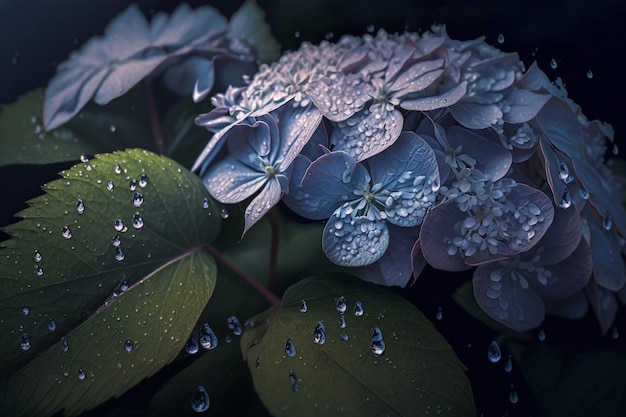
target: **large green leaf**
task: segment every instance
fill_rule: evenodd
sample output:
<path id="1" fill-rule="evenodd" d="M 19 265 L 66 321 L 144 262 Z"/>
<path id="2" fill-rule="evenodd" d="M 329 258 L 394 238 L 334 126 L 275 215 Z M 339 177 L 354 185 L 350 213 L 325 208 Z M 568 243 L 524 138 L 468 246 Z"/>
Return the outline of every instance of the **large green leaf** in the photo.
<path id="1" fill-rule="evenodd" d="M 173 359 L 180 350 L 213 292 L 216 270 L 212 257 L 202 251 L 202 247 L 217 236 L 221 219 L 200 180 L 174 161 L 142 150 L 130 150 L 103 155 L 75 166 L 63 174 L 63 178 L 43 186 L 47 193 L 29 202 L 31 206 L 19 214 L 22 220 L 4 229 L 12 238 L 3 242 L 0 251 L 0 343 L 3 354 L 0 371 L 4 377 L 0 385 L 0 412 L 4 415 L 49 415 L 64 407 L 69 415 L 77 414 L 113 396 L 117 396 Z M 133 350 L 126 352 L 127 339 L 133 344 Z M 85 371 L 85 379 L 79 379 L 79 369 Z"/>
<path id="2" fill-rule="evenodd" d="M 0 142 L 2 146 L 0 154 L 0 165 L 21 164 L 39 164 L 72 161 L 78 160 L 81 154 L 92 154 L 112 151 L 129 147 L 145 147 L 150 144 L 149 132 L 145 102 L 136 91 L 110 103 L 106 106 L 100 106 L 93 103 L 87 106 L 70 122 L 56 129 L 46 132 L 43 127 L 42 110 L 44 93 L 42 89 L 37 89 L 22 96 L 13 104 L 3 106 L 0 112 Z"/>
<path id="3" fill-rule="evenodd" d="M 255 388 L 266 407 L 276 416 L 317 416 L 321 415 L 368 416 L 411 416 L 416 415 L 475 416 L 472 392 L 463 366 L 447 343 L 427 320 L 414 306 L 391 290 L 370 284 L 344 274 L 331 274 L 304 279 L 290 288 L 284 294 L 282 307 L 262 314 L 254 318 L 255 326 L 246 330 L 241 340 L 242 351 L 252 374 Z M 345 328 L 341 328 L 338 302 L 342 296 L 346 301 Z M 357 301 L 363 305 L 363 314 L 359 317 L 353 312 Z M 307 312 L 301 312 L 302 299 L 307 303 Z M 324 344 L 316 343 L 315 339 L 325 338 Z M 378 336 L 382 336 L 384 344 L 379 343 Z M 289 353 L 291 344 L 295 350 Z"/>

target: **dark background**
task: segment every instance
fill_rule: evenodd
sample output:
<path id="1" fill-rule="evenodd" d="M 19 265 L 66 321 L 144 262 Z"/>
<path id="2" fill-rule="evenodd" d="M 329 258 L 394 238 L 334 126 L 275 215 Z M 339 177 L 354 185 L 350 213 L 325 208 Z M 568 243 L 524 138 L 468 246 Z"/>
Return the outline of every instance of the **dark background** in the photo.
<path id="1" fill-rule="evenodd" d="M 505 51 L 517 52 L 528 68 L 534 60 L 551 78 L 562 77 L 570 96 L 590 119 L 599 119 L 614 125 L 618 144 L 625 143 L 626 119 L 624 112 L 626 37 L 623 32 L 624 20 L 617 0 L 486 1 L 386 0 L 381 1 L 337 0 L 258 0 L 274 34 L 285 50 L 297 49 L 302 41 L 318 42 L 328 37 L 336 42 L 342 34 L 364 34 L 369 25 L 392 32 L 427 30 L 432 23 L 445 23 L 452 39 L 464 40 L 485 36 L 487 41 Z M 9 103 L 25 92 L 45 85 L 54 74 L 56 65 L 92 36 L 102 34 L 109 20 L 131 3 L 123 0 L 30 0 L 14 1 L 0 0 L 0 103 Z M 537 415 L 527 387 L 516 367 L 510 375 L 502 371 L 508 352 L 503 350 L 503 360 L 497 364 L 487 363 L 486 350 L 494 334 L 461 311 L 450 298 L 450 294 L 461 281 L 460 275 L 450 276 L 427 269 L 426 277 L 405 292 L 436 325 L 453 346 L 468 368 L 479 410 L 485 416 L 519 416 Z M 69 164 L 58 164 L 51 166 L 26 166 L 0 167 L 3 186 L 0 226 L 13 222 L 12 215 L 26 206 L 24 201 L 41 193 L 38 186 L 57 177 L 56 173 Z M 593 317 L 589 316 L 583 321 L 575 323 L 552 319 L 547 320 L 544 327 L 548 338 L 570 345 L 614 348 L 618 345 L 607 336 L 601 335 Z M 168 0 L 142 0 L 137 2 L 147 16 L 159 11 L 171 12 L 180 2 Z M 210 3 L 228 17 L 238 9 L 243 0 L 188 1 L 193 8 Z M 509 404 L 508 397 L 512 383 L 521 397 L 518 404 Z M 442 307 L 443 320 L 435 320 L 437 307 Z M 548 62 L 554 58 L 559 66 L 552 70 Z M 501 45 L 497 41 L 499 33 L 506 39 Z M 594 73 L 591 79 L 586 76 L 589 69 Z"/>

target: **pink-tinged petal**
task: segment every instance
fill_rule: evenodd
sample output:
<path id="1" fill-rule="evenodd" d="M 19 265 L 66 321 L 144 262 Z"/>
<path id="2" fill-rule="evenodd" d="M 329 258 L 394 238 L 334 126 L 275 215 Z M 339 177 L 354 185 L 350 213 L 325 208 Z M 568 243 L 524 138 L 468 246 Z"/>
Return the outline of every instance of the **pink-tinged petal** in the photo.
<path id="1" fill-rule="evenodd" d="M 455 201 L 447 201 L 432 208 L 426 215 L 422 224 L 420 232 L 420 239 L 422 252 L 426 261 L 434 268 L 449 271 L 462 271 L 471 268 L 463 260 L 463 259 L 452 243 L 454 236 L 454 226 L 456 222 L 463 219 L 466 215 L 458 209 Z"/>
<path id="2" fill-rule="evenodd" d="M 485 131 L 476 132 L 459 126 L 452 126 L 447 131 L 447 140 L 453 150 L 461 145 L 462 149 L 461 152 L 473 157 L 476 161 L 476 168 L 480 170 L 490 180 L 495 181 L 505 176 L 511 167 L 512 159 L 511 153 L 500 144 L 493 141 L 488 138 L 489 132 Z"/>
<path id="3" fill-rule="evenodd" d="M 342 72 L 338 72 L 329 77 L 314 81 L 306 85 L 306 93 L 317 107 L 327 119 L 337 122 L 347 119 L 357 112 L 362 109 L 365 103 L 370 100 L 373 93 L 372 87 L 355 74 L 345 74 Z"/>
<path id="4" fill-rule="evenodd" d="M 475 271 L 473 279 L 474 294 L 478 304 L 490 317 L 516 331 L 522 332 L 536 328 L 543 322 L 545 315 L 545 306 L 539 295 L 523 280 L 527 279 L 520 273 L 511 274 L 509 270 L 498 262 L 479 266 Z"/>
<path id="5" fill-rule="evenodd" d="M 586 287 L 585 289 L 591 305 L 601 328 L 603 335 L 610 329 L 614 322 L 619 308 L 618 300 L 614 292 L 605 289 L 599 286 L 592 280 Z"/>
<path id="6" fill-rule="evenodd" d="M 403 122 L 402 114 L 398 110 L 394 109 L 388 111 L 384 109 L 385 104 L 380 103 L 373 105 L 345 121 L 339 122 L 333 131 L 330 139 L 334 151 L 343 151 L 355 158 L 359 162 L 383 151 L 396 141 L 402 130 Z"/>
<path id="7" fill-rule="evenodd" d="M 412 64 L 402 72 L 398 78 L 390 85 L 390 90 L 395 92 L 394 96 L 399 97 L 408 96 L 407 98 L 411 97 L 412 93 L 416 93 L 424 90 L 430 86 L 436 81 L 439 80 L 444 72 L 444 60 L 440 58 L 427 61 L 419 61 Z"/>
<path id="8" fill-rule="evenodd" d="M 277 112 L 279 134 L 280 136 L 280 143 L 275 161 L 280 163 L 279 170 L 285 170 L 302 150 L 311 138 L 318 128 L 323 118 L 322 114 L 318 109 L 311 105 L 306 107 L 295 107 L 287 105 L 281 110 Z"/>
<path id="9" fill-rule="evenodd" d="M 562 300 L 546 303 L 546 314 L 553 315 L 573 320 L 582 318 L 587 314 L 589 307 L 589 301 L 584 291 L 579 291 L 573 295 Z"/>
<path id="10" fill-rule="evenodd" d="M 455 120 L 464 126 L 470 129 L 485 129 L 497 124 L 502 117 L 502 112 L 497 104 L 484 104 L 471 101 L 461 101 L 450 108 L 450 111 Z"/>
<path id="11" fill-rule="evenodd" d="M 581 239 L 578 246 L 571 255 L 556 265 L 545 267 L 545 271 L 543 275 L 540 279 L 536 277 L 530 281 L 531 285 L 540 296 L 547 302 L 551 302 L 563 299 L 569 297 L 583 289 L 587 284 L 591 278 L 592 266 L 591 250 L 585 240 Z"/>
<path id="12" fill-rule="evenodd" d="M 334 213 L 327 222 L 323 232 L 322 247 L 329 260 L 340 266 L 357 267 L 369 265 L 380 259 L 386 251 L 389 244 L 389 231 L 384 221 L 373 221 L 363 217 L 353 219 L 349 216 L 341 218 Z M 340 213 L 342 209 L 338 209 L 335 213 Z"/>
<path id="13" fill-rule="evenodd" d="M 523 90 L 517 89 L 512 91 L 507 95 L 505 97 L 504 102 L 508 107 L 508 111 L 504 112 L 503 119 L 505 122 L 512 123 L 521 123 L 526 122 L 534 118 L 552 95 L 546 94 L 540 94 L 534 93 L 528 90 Z"/>
<path id="14" fill-rule="evenodd" d="M 278 176 L 268 179 L 263 189 L 250 203 L 245 210 L 244 218 L 245 222 L 242 236 L 257 222 L 274 206 L 280 201 L 283 191 Z"/>
<path id="15" fill-rule="evenodd" d="M 441 93 L 437 91 L 433 91 L 416 98 L 404 99 L 400 102 L 400 107 L 406 110 L 423 111 L 429 111 L 451 106 L 457 103 L 466 95 L 467 89 L 467 82 L 464 81 Z M 428 91 L 424 91 L 425 94 Z"/>

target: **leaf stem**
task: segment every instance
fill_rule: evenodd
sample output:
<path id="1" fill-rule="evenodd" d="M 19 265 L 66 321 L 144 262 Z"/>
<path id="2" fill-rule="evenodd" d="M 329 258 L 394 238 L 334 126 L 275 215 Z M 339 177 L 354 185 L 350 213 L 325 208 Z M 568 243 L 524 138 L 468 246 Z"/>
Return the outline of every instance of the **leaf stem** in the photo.
<path id="1" fill-rule="evenodd" d="M 268 289 L 272 290 L 276 282 L 277 264 L 279 240 L 279 234 L 278 213 L 276 207 L 273 207 L 268 214 L 268 218 L 270 223 L 271 229 L 270 255 L 269 262 L 267 284 Z"/>
<path id="2" fill-rule="evenodd" d="M 211 245 L 207 245 L 206 248 L 215 258 L 227 268 L 240 277 L 245 282 L 252 287 L 272 306 L 280 306 L 281 300 L 268 289 L 255 280 L 250 276 L 231 262 L 225 257 L 215 248 Z"/>
<path id="3" fill-rule="evenodd" d="M 159 113 L 153 88 L 150 79 L 145 79 L 143 83 L 145 93 L 150 116 L 153 140 L 153 148 L 156 153 L 163 154 L 164 150 L 164 146 Z"/>

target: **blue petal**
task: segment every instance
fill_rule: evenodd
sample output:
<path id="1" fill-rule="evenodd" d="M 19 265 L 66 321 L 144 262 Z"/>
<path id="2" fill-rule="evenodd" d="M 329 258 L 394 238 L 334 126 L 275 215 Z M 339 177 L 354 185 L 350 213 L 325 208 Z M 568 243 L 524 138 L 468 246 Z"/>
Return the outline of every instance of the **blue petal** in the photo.
<path id="1" fill-rule="evenodd" d="M 371 221 L 362 217 L 353 219 L 349 216 L 341 218 L 337 216 L 345 205 L 331 216 L 324 229 L 322 247 L 328 258 L 337 265 L 352 267 L 371 265 L 383 256 L 389 244 L 389 233 L 386 224 L 382 221 Z"/>
<path id="2" fill-rule="evenodd" d="M 295 158 L 302 150 L 316 131 L 322 120 L 322 114 L 318 109 L 311 105 L 304 107 L 295 107 L 287 105 L 282 107 L 284 109 L 277 112 L 278 118 L 278 126 L 280 138 L 280 146 L 272 145 L 276 148 L 277 154 L 272 160 L 280 164 L 279 171 L 286 169 L 292 163 Z"/>
<path id="3" fill-rule="evenodd" d="M 384 109 L 385 104 L 378 103 L 373 105 L 368 109 L 356 114 L 348 120 L 338 123 L 331 136 L 331 143 L 333 146 L 333 151 L 344 151 L 353 157 L 358 161 L 362 161 L 376 154 L 381 152 L 396 141 L 401 132 L 403 124 L 403 118 L 401 113 L 395 109 L 388 111 Z"/>
<path id="4" fill-rule="evenodd" d="M 263 189 L 250 203 L 246 208 L 245 213 L 245 223 L 243 233 L 244 234 L 270 210 L 275 205 L 280 201 L 283 191 L 280 179 L 276 176 L 268 180 Z"/>
<path id="5" fill-rule="evenodd" d="M 301 171 L 309 160 L 301 155 L 296 160 L 293 176 L 296 180 L 301 175 L 301 183 L 290 185 L 290 194 L 284 199 L 290 208 L 303 217 L 315 220 L 327 219 L 343 202 L 353 200 L 358 197 L 352 192 L 363 183 L 369 183 L 370 177 L 365 167 L 355 162 L 353 158 L 343 152 L 332 152 L 322 156 L 310 164 L 303 175 Z"/>
<path id="6" fill-rule="evenodd" d="M 208 190 L 214 198 L 222 203 L 229 204 L 239 203 L 252 195 L 261 188 L 268 178 L 265 174 L 251 169 L 232 157 L 230 157 L 212 166 L 207 173 L 203 176 L 203 180 Z"/>
<path id="7" fill-rule="evenodd" d="M 193 100 L 197 103 L 203 99 L 209 94 L 214 82 L 214 71 L 212 59 L 201 57 L 193 56 L 184 60 L 178 64 L 174 64 L 166 69 L 163 80 L 166 86 L 170 91 L 180 95 L 192 95 Z"/>

